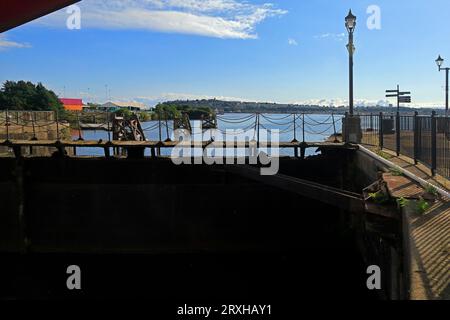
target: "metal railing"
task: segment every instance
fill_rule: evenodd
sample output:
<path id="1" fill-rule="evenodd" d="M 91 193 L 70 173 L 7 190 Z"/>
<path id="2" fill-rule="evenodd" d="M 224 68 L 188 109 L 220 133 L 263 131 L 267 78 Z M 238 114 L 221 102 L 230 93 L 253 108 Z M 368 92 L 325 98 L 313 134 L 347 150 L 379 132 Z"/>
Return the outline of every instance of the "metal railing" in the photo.
<path id="1" fill-rule="evenodd" d="M 359 137 L 358 141 L 350 141 L 348 133 L 343 136 L 348 142 L 355 142 L 393 151 L 398 155 L 404 155 L 414 160 L 416 164 L 420 162 L 431 170 L 433 175 L 437 173 L 447 178 L 450 178 L 450 116 L 437 116 L 435 112 L 430 115 L 420 115 L 416 112 L 412 114 L 388 113 L 354 115 L 353 118 L 360 119 L 355 122 L 355 119 L 347 121 L 348 115 L 344 121 L 352 132 L 360 132 L 352 137 Z M 356 122 L 359 128 L 354 128 Z"/>

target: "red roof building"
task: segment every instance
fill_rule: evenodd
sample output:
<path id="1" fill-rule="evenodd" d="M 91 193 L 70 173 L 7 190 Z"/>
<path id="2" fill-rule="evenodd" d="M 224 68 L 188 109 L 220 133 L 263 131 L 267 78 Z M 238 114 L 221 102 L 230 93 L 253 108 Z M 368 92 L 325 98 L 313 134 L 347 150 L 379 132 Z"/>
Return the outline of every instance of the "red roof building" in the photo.
<path id="1" fill-rule="evenodd" d="M 83 104 L 82 99 L 73 99 L 61 98 L 60 100 L 63 105 L 64 105 L 64 109 L 70 111 L 82 111 L 83 109 Z"/>

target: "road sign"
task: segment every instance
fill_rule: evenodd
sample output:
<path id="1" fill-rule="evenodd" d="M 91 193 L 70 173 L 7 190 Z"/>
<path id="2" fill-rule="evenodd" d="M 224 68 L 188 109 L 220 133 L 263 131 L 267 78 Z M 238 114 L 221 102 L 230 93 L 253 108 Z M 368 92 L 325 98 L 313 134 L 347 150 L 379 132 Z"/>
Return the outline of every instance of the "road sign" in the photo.
<path id="1" fill-rule="evenodd" d="M 411 103 L 411 97 L 399 97 L 399 102 L 402 103 Z"/>
<path id="2" fill-rule="evenodd" d="M 412 93 L 410 92 L 400 92 L 397 94 L 402 95 L 409 95 Z"/>
<path id="3" fill-rule="evenodd" d="M 398 90 L 386 90 L 386 93 L 398 93 Z"/>
<path id="4" fill-rule="evenodd" d="M 394 94 L 396 95 L 386 95 L 386 97 L 398 97 L 398 95 Z"/>

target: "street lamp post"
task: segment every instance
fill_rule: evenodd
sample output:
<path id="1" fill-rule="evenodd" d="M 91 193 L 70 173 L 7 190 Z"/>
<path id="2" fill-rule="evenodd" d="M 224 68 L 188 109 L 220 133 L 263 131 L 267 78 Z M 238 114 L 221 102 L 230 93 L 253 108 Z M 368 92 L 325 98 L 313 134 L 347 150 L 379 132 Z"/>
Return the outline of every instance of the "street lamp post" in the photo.
<path id="1" fill-rule="evenodd" d="M 446 84 L 445 88 L 446 94 L 446 114 L 448 113 L 449 107 L 449 73 L 450 69 L 449 67 L 443 68 L 442 69 L 443 62 L 444 64 L 444 60 L 439 54 L 439 56 L 436 60 L 436 64 L 438 65 L 439 71 L 445 70 L 446 72 Z"/>
<path id="2" fill-rule="evenodd" d="M 345 19 L 345 25 L 349 35 L 349 41 L 347 47 L 349 54 L 349 111 L 351 117 L 354 113 L 354 108 L 353 85 L 353 56 L 355 49 L 353 42 L 353 35 L 356 25 L 356 16 L 353 15 L 350 9 L 349 13 Z"/>

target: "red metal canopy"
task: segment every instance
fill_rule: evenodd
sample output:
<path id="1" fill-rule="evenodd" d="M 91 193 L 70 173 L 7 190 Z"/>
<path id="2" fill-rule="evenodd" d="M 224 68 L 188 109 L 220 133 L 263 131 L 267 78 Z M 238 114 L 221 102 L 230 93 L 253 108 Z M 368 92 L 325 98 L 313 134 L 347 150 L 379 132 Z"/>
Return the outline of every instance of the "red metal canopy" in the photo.
<path id="1" fill-rule="evenodd" d="M 82 0 L 0 0 L 0 33 L 16 27 L 25 23 L 33 20 L 58 10 L 74 3 L 81 1 Z"/>

